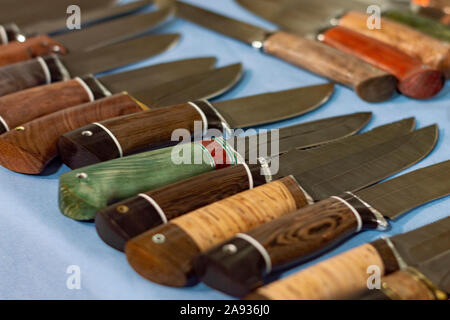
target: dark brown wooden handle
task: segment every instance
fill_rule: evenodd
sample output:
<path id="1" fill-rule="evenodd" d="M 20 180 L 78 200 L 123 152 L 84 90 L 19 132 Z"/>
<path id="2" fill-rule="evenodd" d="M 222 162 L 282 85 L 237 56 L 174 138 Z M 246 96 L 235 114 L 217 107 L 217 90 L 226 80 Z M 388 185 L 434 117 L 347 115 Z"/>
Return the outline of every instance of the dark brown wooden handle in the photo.
<path id="1" fill-rule="evenodd" d="M 21 32 L 17 25 L 13 23 L 9 23 L 1 25 L 0 26 L 0 45 L 5 45 L 11 42 L 12 42 L 16 41 L 18 36 L 21 35 Z"/>
<path id="2" fill-rule="evenodd" d="M 368 16 L 362 13 L 352 11 L 343 16 L 339 21 L 339 25 L 361 33 L 369 37 L 376 39 L 392 46 L 415 58 L 419 59 L 422 63 L 445 73 L 448 79 L 450 75 L 450 44 L 444 42 L 422 33 L 410 27 L 386 18 L 381 18 L 381 29 L 368 29 L 367 24 Z"/>
<path id="3" fill-rule="evenodd" d="M 401 51 L 393 47 L 382 42 L 346 28 L 340 26 L 329 29 L 321 35 L 321 40 L 325 43 L 332 46 L 337 49 L 357 57 L 383 70 L 396 76 L 399 81 L 398 86 L 399 91 L 405 95 L 417 99 L 425 99 L 433 97 L 441 91 L 445 83 L 445 76 L 442 72 L 423 65 L 421 61 L 408 55 Z"/>
<path id="4" fill-rule="evenodd" d="M 1 97 L 0 98 L 0 114 L 1 126 L 0 133 L 11 130 L 20 125 L 42 116 L 70 107 L 93 101 L 94 97 L 87 86 L 82 84 L 82 80 L 77 78 L 72 80 L 37 87 L 25 90 Z"/>
<path id="5" fill-rule="evenodd" d="M 142 110 L 135 102 L 132 98 L 125 94 L 117 94 L 114 100 L 107 98 L 65 109 L 34 120 L 25 124 L 19 129 L 10 131 L 0 136 L 0 165 L 17 172 L 29 174 L 39 174 L 51 160 L 57 156 L 57 142 L 59 137 L 63 134 L 85 125 L 89 123 L 127 114 L 138 112 Z"/>
<path id="6" fill-rule="evenodd" d="M 125 243 L 132 238 L 184 214 L 249 189 L 252 186 L 257 186 L 264 183 L 259 171 L 259 166 L 247 166 L 242 164 L 203 174 L 199 176 L 172 184 L 156 190 L 147 192 L 132 198 L 110 206 L 97 212 L 95 221 L 98 234 L 109 245 L 119 250 L 124 250 Z"/>
<path id="7" fill-rule="evenodd" d="M 299 37 L 285 32 L 278 32 L 268 38 L 264 44 L 264 48 L 267 53 L 276 56 L 293 64 L 352 88 L 356 91 L 359 96 L 363 99 L 370 102 L 379 102 L 387 100 L 393 96 L 396 90 L 396 86 L 397 82 L 395 77 L 354 57 L 316 41 Z"/>
<path id="8" fill-rule="evenodd" d="M 85 164 L 87 159 L 92 159 L 91 164 L 109 160 L 128 155 L 134 152 L 144 149 L 152 149 L 161 146 L 173 144 L 171 140 L 173 131 L 177 129 L 185 129 L 193 133 L 195 121 L 202 121 L 201 115 L 195 108 L 188 104 L 183 104 L 174 106 L 154 109 L 131 115 L 127 115 L 103 121 L 98 124 L 91 124 L 72 132 L 67 133 L 62 137 L 63 143 L 62 153 L 65 149 L 77 151 L 71 153 L 72 162 L 78 162 L 78 159 L 84 159 Z M 93 132 L 92 136 L 86 136 L 81 133 L 87 131 Z"/>
<path id="9" fill-rule="evenodd" d="M 27 60 L 32 59 L 39 56 L 47 55 L 52 53 L 65 54 L 67 53 L 63 45 L 45 35 L 41 35 L 29 39 L 24 42 L 20 42 L 16 41 L 2 46 L 0 52 L 0 66 Z"/>

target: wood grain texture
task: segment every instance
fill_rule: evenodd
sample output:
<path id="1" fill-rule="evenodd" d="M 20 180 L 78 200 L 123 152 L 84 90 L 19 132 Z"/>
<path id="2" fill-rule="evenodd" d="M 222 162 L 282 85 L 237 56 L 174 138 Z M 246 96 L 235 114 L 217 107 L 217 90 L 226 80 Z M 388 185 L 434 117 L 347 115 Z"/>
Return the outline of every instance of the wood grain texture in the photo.
<path id="1" fill-rule="evenodd" d="M 433 97 L 441 91 L 445 83 L 445 76 L 442 72 L 423 65 L 421 61 L 408 55 L 401 51 L 385 43 L 346 28 L 338 26 L 327 30 L 322 34 L 321 39 L 323 42 L 337 49 L 352 55 L 383 70 L 396 76 L 399 81 L 398 88 L 401 93 L 409 97 L 417 99 L 425 99 Z"/>
<path id="2" fill-rule="evenodd" d="M 447 78 L 450 76 L 450 44 L 438 40 L 402 24 L 386 18 L 381 18 L 381 29 L 375 29 L 371 30 L 367 28 L 367 15 L 353 11 L 348 13 L 339 20 L 339 25 L 353 30 L 393 46 L 409 55 L 418 59 L 424 64 L 441 71 L 445 73 Z"/>
<path id="3" fill-rule="evenodd" d="M 124 156 L 145 149 L 152 149 L 173 144 L 171 140 L 173 131 L 179 129 L 184 129 L 193 133 L 195 121 L 203 121 L 198 111 L 188 104 L 173 106 L 144 111 L 136 114 L 126 115 L 99 122 L 111 132 L 120 144 Z M 74 150 L 71 154 L 72 159 L 65 158 L 72 163 L 78 163 L 83 162 L 84 165 L 90 165 L 96 163 L 113 159 L 119 157 L 116 144 L 105 130 L 101 130 L 95 133 L 91 136 L 85 136 L 81 133 L 87 130 L 92 131 L 92 126 L 88 126 L 72 132 L 70 132 L 64 135 L 64 144 L 61 148 L 63 154 L 65 149 Z M 93 161 L 86 161 L 88 159 Z"/>
<path id="4" fill-rule="evenodd" d="M 396 88 L 396 81 L 395 77 L 356 58 L 316 41 L 302 38 L 283 32 L 278 32 L 268 38 L 264 44 L 264 48 L 267 53 L 273 55 L 293 64 L 330 79 L 354 89 L 362 99 L 371 102 L 379 102 L 387 100 L 394 95 Z"/>
<path id="5" fill-rule="evenodd" d="M 167 221 L 171 220 L 189 212 L 249 189 L 249 178 L 246 170 L 242 164 L 202 174 L 192 178 L 174 183 L 152 191 L 144 192 L 147 196 L 154 200 L 162 210 Z M 106 243 L 119 250 L 123 250 L 126 241 L 164 223 L 155 206 L 145 198 L 141 196 L 136 196 L 103 209 L 96 213 L 96 225 L 98 234 Z M 254 166 L 255 175 L 259 173 L 259 166 Z M 257 186 L 259 181 L 254 179 Z"/>
<path id="6" fill-rule="evenodd" d="M 32 88 L 4 96 L 0 98 L 0 115 L 8 125 L 11 130 L 16 127 L 32 120 L 63 109 L 89 102 L 90 100 L 89 96 L 85 89 L 75 80 L 64 81 L 48 85 Z"/>
<path id="7" fill-rule="evenodd" d="M 53 53 L 66 54 L 66 50 L 63 45 L 45 35 L 41 35 L 29 39 L 22 43 L 17 41 L 1 46 L 0 57 L 0 66 L 2 66 L 18 62 L 27 60 L 32 59 L 38 56 L 41 56 Z"/>
<path id="8" fill-rule="evenodd" d="M 37 174 L 41 173 L 47 164 L 58 155 L 57 143 L 60 136 L 65 133 L 93 122 L 99 121 L 117 116 L 138 112 L 142 110 L 135 102 L 132 98 L 125 94 L 117 94 L 113 100 L 108 98 L 100 99 L 96 101 L 65 109 L 34 120 L 23 125 L 21 130 L 12 130 L 0 136 L 0 165 L 13 171 L 28 174 Z"/>
<path id="9" fill-rule="evenodd" d="M 291 300 L 327 300 L 340 299 L 351 295 L 365 288 L 368 279 L 367 268 L 374 265 L 380 268 L 381 275 L 384 275 L 384 268 L 383 261 L 375 248 L 370 244 L 366 244 L 354 249 L 319 263 L 285 278 L 258 289 L 248 296 L 247 299 Z"/>
<path id="10" fill-rule="evenodd" d="M 210 160 L 205 154 L 205 148 L 199 143 L 192 143 L 181 146 L 170 147 L 113 160 L 86 167 L 61 175 L 60 179 L 59 204 L 62 214 L 76 220 L 89 220 L 94 219 L 96 211 L 109 205 L 147 191 L 204 173 L 215 169 Z M 182 163 L 174 162 L 172 152 L 177 155 L 179 151 L 186 152 L 186 162 Z"/>

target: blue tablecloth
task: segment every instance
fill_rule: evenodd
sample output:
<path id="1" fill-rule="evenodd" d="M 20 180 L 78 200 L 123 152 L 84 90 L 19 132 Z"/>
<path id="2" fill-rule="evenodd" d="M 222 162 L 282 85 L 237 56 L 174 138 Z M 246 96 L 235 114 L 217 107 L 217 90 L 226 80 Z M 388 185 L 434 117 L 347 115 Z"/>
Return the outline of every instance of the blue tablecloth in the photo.
<path id="1" fill-rule="evenodd" d="M 69 169 L 56 163 L 53 167 L 53 173 L 41 176 L 18 175 L 0 167 L 0 298 L 5 299 L 227 299 L 228 297 L 201 284 L 191 288 L 177 289 L 160 286 L 144 280 L 128 266 L 125 256 L 104 244 L 98 237 L 92 223 L 75 222 L 61 215 L 57 206 L 58 177 Z M 233 89 L 219 98 L 226 99 L 326 82 L 326 80 L 259 52 L 244 44 L 182 20 L 178 19 L 159 28 L 157 32 L 178 32 L 182 34 L 182 39 L 176 48 L 159 56 L 146 60 L 140 66 L 199 56 L 216 56 L 220 66 L 241 61 L 245 67 L 245 78 Z M 374 117 L 365 131 L 382 124 L 413 116 L 417 118 L 418 128 L 437 123 L 440 127 L 440 139 L 436 148 L 430 156 L 407 171 L 433 164 L 450 158 L 450 86 L 448 82 L 441 94 L 432 100 L 416 101 L 399 95 L 388 102 L 377 104 L 369 104 L 359 99 L 353 91 L 339 85 L 330 102 L 317 110 L 306 115 L 268 127 L 275 128 L 332 116 L 362 111 L 373 111 Z M 392 224 L 392 229 L 385 234 L 391 235 L 409 231 L 450 215 L 450 199 L 442 199 L 414 210 Z M 205 0 L 189 0 L 189 2 L 271 29 L 276 27 L 245 10 L 230 0 L 211 1 Z M 380 237 L 379 232 L 365 232 L 356 236 L 329 253 L 303 266 L 304 267 Z M 81 271 L 81 290 L 69 290 L 65 284 L 69 276 L 66 272 L 69 265 L 78 265 Z"/>

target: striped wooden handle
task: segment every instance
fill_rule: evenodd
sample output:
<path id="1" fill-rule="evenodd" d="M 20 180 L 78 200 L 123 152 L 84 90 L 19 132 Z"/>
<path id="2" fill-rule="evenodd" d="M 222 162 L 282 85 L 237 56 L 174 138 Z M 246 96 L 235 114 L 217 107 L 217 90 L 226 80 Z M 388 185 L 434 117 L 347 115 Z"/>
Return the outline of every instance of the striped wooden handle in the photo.
<path id="1" fill-rule="evenodd" d="M 352 11 L 348 13 L 339 20 L 339 25 L 353 30 L 388 44 L 404 52 L 409 55 L 418 59 L 424 64 L 441 71 L 445 73 L 448 78 L 450 75 L 450 44 L 438 40 L 422 33 L 402 24 L 386 18 L 381 18 L 381 29 L 369 29 L 367 26 L 368 16 L 362 13 Z"/>

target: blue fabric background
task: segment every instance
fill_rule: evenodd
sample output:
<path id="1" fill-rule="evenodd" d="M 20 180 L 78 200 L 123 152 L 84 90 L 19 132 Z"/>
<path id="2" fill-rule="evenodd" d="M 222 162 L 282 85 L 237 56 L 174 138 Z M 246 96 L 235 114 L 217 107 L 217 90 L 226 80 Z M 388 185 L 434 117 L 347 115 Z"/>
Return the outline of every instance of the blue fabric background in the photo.
<path id="1" fill-rule="evenodd" d="M 228 297 L 203 285 L 182 289 L 163 287 L 144 280 L 129 267 L 123 254 L 107 246 L 98 238 L 93 224 L 76 222 L 62 216 L 57 207 L 58 177 L 69 169 L 55 162 L 53 167 L 54 172 L 43 176 L 26 176 L 0 168 L 0 298 L 5 299 L 227 299 Z M 182 20 L 177 19 L 159 28 L 155 32 L 178 32 L 182 34 L 182 39 L 176 48 L 159 56 L 150 59 L 132 68 L 179 59 L 202 56 L 217 56 L 220 67 L 241 61 L 245 67 L 245 77 L 235 88 L 218 99 L 225 99 L 322 83 L 326 80 L 259 52 L 244 44 Z M 266 128 L 280 127 L 321 118 L 362 111 L 372 111 L 375 115 L 366 130 L 382 124 L 413 116 L 417 118 L 418 128 L 438 122 L 440 129 L 440 140 L 432 154 L 408 171 L 449 159 L 450 151 L 450 85 L 448 84 L 439 96 L 427 101 L 415 101 L 399 95 L 387 103 L 369 104 L 359 99 L 353 91 L 338 85 L 331 101 L 321 108 L 304 116 L 272 125 Z M 392 224 L 392 229 L 385 234 L 391 235 L 409 231 L 450 215 L 450 199 L 442 199 L 414 210 Z M 245 10 L 230 0 L 188 0 L 190 2 L 272 30 L 276 27 Z M 329 253 L 303 266 L 304 267 L 380 237 L 379 232 L 366 232 L 356 236 Z M 66 286 L 67 277 L 66 270 L 69 265 L 78 265 L 81 269 L 81 290 L 69 290 Z"/>

